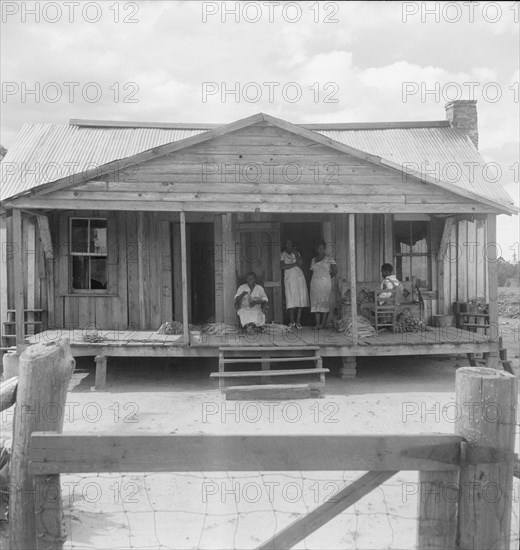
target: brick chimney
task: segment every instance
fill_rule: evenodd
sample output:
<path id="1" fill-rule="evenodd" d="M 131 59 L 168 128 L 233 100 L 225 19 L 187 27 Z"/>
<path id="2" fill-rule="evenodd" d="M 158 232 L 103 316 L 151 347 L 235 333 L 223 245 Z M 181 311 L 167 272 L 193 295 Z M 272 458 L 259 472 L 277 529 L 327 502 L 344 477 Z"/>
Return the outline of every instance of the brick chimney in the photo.
<path id="1" fill-rule="evenodd" d="M 445 104 L 446 118 L 450 123 L 452 127 L 457 128 L 465 132 L 478 150 L 478 121 L 476 104 L 477 100 L 453 100 Z"/>

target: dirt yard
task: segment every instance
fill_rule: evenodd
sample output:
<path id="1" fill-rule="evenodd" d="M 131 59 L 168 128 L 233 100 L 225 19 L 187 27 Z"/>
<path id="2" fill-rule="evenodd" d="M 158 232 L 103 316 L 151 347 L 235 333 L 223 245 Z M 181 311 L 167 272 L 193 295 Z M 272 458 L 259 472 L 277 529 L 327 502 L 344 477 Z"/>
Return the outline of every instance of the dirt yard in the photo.
<path id="1" fill-rule="evenodd" d="M 111 360 L 109 364 L 107 392 L 91 392 L 95 372 L 89 358 L 79 358 L 65 417 L 64 433 L 265 434 L 386 434 L 453 433 L 454 388 L 456 367 L 467 366 L 466 357 L 360 359 L 357 379 L 344 381 L 337 376 L 338 365 L 331 361 L 327 364 L 331 369 L 325 398 L 282 402 L 225 402 L 208 374 L 216 367 L 211 361 L 168 363 L 164 361 Z M 211 474 L 195 472 L 188 474 L 62 475 L 62 481 L 68 537 L 65 549 L 254 548 L 302 514 L 312 510 L 361 474 L 354 472 L 221 473 Z M 296 548 L 400 549 L 415 548 L 417 493 L 417 473 L 402 472 L 302 542 Z M 502 319 L 502 333 L 517 372 L 519 365 L 518 320 Z M 513 516 L 514 548 L 518 549 L 520 487 L 516 479 Z M 11 432 L 12 409 L 2 413 L 2 438 Z"/>

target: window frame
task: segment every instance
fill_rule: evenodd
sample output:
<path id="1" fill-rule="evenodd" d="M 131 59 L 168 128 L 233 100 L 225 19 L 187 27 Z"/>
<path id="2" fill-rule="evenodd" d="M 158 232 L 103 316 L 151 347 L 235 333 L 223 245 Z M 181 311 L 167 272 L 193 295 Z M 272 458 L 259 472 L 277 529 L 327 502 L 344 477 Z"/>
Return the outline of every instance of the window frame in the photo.
<path id="1" fill-rule="evenodd" d="M 402 270 L 402 258 L 405 257 L 410 259 L 410 275 L 412 276 L 412 280 L 406 281 L 405 274 L 401 273 L 402 282 L 413 284 L 413 268 L 414 262 L 413 258 L 426 258 L 427 263 L 428 285 L 427 287 L 419 287 L 421 291 L 428 292 L 432 291 L 433 287 L 433 257 L 434 252 L 432 249 L 432 232 L 431 219 L 427 220 L 423 218 L 419 218 L 415 219 L 393 219 L 394 255 L 395 272 L 397 276 L 397 270 L 398 264 L 397 259 L 401 257 L 401 272 Z M 398 252 L 398 244 L 396 236 L 396 223 L 405 223 L 409 224 L 409 230 L 411 235 L 413 223 L 426 223 L 427 234 L 425 238 L 427 246 L 427 252 L 410 252 L 406 253 Z"/>
<path id="2" fill-rule="evenodd" d="M 69 245 L 68 249 L 69 255 L 68 269 L 69 281 L 69 293 L 76 295 L 109 295 L 110 281 L 109 253 L 110 249 L 109 244 L 109 229 L 110 225 L 108 217 L 90 216 L 70 216 L 68 220 L 68 227 Z M 90 221 L 104 221 L 106 225 L 107 236 L 106 241 L 106 253 L 102 254 L 91 252 L 74 252 L 72 249 L 73 245 L 72 236 L 72 223 L 77 220 L 88 220 L 88 240 L 90 237 Z M 76 289 L 73 285 L 73 257 L 89 257 L 89 275 L 88 280 L 91 281 L 91 265 L 90 258 L 106 258 L 106 273 L 107 281 L 105 289 Z"/>

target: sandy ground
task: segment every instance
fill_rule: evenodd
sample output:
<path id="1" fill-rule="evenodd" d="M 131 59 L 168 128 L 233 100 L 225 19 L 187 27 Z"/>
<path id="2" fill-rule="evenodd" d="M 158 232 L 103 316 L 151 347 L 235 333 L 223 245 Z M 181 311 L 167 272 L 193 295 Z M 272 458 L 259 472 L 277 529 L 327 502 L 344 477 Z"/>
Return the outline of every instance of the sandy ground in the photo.
<path id="1" fill-rule="evenodd" d="M 225 402 L 208 374 L 215 368 L 211 361 L 139 361 L 122 359 L 110 361 L 107 392 L 91 392 L 95 370 L 89 358 L 78 359 L 73 390 L 69 393 L 64 426 L 64 433 L 265 434 L 372 434 L 453 433 L 455 372 L 458 366 L 467 366 L 466 357 L 360 359 L 357 379 L 344 381 L 337 376 L 338 364 L 331 360 L 327 365 L 334 371 L 328 377 L 325 398 L 279 402 Z M 62 476 L 68 538 L 65 545 L 66 549 L 189 548 L 254 548 L 285 526 L 325 501 L 362 473 L 358 472 L 204 473 L 194 472 L 187 474 L 76 475 Z M 417 494 L 417 473 L 401 472 L 302 542 L 295 548 L 415 549 Z M 519 365 L 518 321 L 502 321 L 501 330 L 515 368 Z M 516 479 L 513 516 L 514 549 L 518 549 L 520 487 Z M 12 414 L 10 409 L 1 416 L 2 436 L 9 432 Z"/>

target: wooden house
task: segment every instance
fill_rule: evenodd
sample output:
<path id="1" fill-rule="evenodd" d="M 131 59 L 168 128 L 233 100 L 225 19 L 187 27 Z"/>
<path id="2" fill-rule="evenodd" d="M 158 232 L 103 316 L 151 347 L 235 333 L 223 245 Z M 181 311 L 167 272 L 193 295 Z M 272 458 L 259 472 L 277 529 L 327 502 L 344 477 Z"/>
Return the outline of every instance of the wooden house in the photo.
<path id="1" fill-rule="evenodd" d="M 241 276 L 252 269 L 260 278 L 270 299 L 269 321 L 284 323 L 284 292 L 279 263 L 282 244 L 287 237 L 297 241 L 307 268 L 317 241 L 324 238 L 339 267 L 337 293 L 358 295 L 361 289 L 375 290 L 381 282 L 380 264 L 390 261 L 409 290 L 410 307 L 420 299 L 421 316 L 430 324 L 432 315 L 452 313 L 453 303 L 484 296 L 489 304 L 489 329 L 486 334 L 444 327 L 422 334 L 382 334 L 360 340 L 355 321 L 352 335 L 315 334 L 309 326 L 296 336 L 299 342 L 319 344 L 322 356 L 342 356 L 345 376 L 355 372 L 355 357 L 370 355 L 410 355 L 484 352 L 496 357 L 497 333 L 496 216 L 518 212 L 502 185 L 487 175 L 487 167 L 478 152 L 476 101 L 454 101 L 446 106 L 446 120 L 425 122 L 294 124 L 263 114 L 222 125 L 114 122 L 73 120 L 68 124 L 25 124 L 2 162 L 0 217 L 0 316 L 3 350 L 22 348 L 28 339 L 49 338 L 68 333 L 75 355 L 96 355 L 101 363 L 105 357 L 123 355 L 217 356 L 225 337 L 207 337 L 194 341 L 185 322 L 182 337 L 161 339 L 155 332 L 164 321 L 188 319 L 190 323 L 237 322 L 233 298 Z M 103 338 L 84 339 L 85 333 L 95 328 Z"/>

